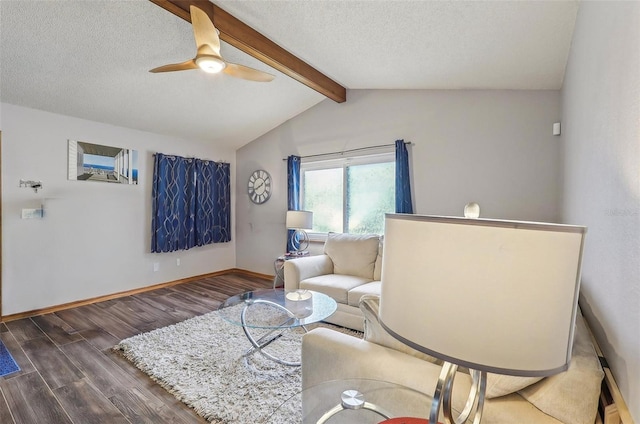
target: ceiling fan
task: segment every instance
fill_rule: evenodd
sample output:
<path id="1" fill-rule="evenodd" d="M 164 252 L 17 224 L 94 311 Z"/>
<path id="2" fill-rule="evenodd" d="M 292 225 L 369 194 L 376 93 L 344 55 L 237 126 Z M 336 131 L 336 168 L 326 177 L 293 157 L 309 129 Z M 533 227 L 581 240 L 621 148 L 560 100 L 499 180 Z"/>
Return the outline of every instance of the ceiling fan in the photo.
<path id="1" fill-rule="evenodd" d="M 273 80 L 276 76 L 246 66 L 225 61 L 220 54 L 220 42 L 217 30 L 207 14 L 199 8 L 192 5 L 190 7 L 191 20 L 197 47 L 197 53 L 195 58 L 181 63 L 171 64 L 158 67 L 150 70 L 153 73 L 178 71 L 195 69 L 199 68 L 208 73 L 216 73 L 223 72 L 228 75 L 235 77 L 253 81 L 266 82 Z"/>

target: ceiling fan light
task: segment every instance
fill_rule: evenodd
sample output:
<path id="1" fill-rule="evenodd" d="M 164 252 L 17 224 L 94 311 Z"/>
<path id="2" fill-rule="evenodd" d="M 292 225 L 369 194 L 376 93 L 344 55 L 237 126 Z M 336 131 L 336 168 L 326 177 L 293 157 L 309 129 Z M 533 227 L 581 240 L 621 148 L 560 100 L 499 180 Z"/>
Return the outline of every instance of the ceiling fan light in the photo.
<path id="1" fill-rule="evenodd" d="M 226 67 L 226 63 L 221 59 L 216 57 L 210 56 L 206 56 L 204 57 L 200 57 L 195 60 L 198 67 L 204 71 L 210 73 L 218 73 L 222 71 Z"/>

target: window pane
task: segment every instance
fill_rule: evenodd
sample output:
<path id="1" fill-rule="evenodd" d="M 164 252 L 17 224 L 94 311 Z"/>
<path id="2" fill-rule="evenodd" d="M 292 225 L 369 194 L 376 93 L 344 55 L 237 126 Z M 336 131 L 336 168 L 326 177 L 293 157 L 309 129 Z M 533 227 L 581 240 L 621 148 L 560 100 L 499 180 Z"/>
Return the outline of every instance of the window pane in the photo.
<path id="1" fill-rule="evenodd" d="M 332 169 L 310 170 L 304 172 L 304 192 L 303 204 L 305 210 L 309 210 L 313 212 L 313 232 L 343 232 L 343 187 L 342 168 L 334 168 Z"/>
<path id="2" fill-rule="evenodd" d="M 370 164 L 347 167 L 347 211 L 348 220 L 346 232 L 358 234 L 372 233 L 383 234 L 384 230 L 384 214 L 395 212 L 395 162 Z"/>

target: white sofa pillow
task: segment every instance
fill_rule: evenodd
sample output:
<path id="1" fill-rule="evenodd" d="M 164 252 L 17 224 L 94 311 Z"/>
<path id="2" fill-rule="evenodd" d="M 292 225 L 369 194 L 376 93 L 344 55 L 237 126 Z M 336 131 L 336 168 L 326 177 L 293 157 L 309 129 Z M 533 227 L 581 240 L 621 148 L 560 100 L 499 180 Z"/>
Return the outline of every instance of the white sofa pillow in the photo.
<path id="1" fill-rule="evenodd" d="M 336 274 L 356 276 L 373 280 L 374 266 L 378 253 L 379 235 L 361 235 L 334 233 L 329 233 L 324 248 L 324 253 L 330 257 L 334 265 L 334 273 Z"/>
<path id="2" fill-rule="evenodd" d="M 582 315 L 578 313 L 573 344 L 571 361 L 567 371 L 545 378 L 539 382 L 518 391 L 520 395 L 542 411 L 566 424 L 592 424 L 597 411 L 602 381 L 604 374 L 587 328 Z"/>
<path id="3" fill-rule="evenodd" d="M 491 373 L 487 373 L 486 399 L 490 399 L 511 394 L 540 381 L 544 377 L 522 377 Z"/>
<path id="4" fill-rule="evenodd" d="M 544 412 L 566 423 L 580 423 L 580 420 L 572 420 L 568 417 L 581 416 L 587 418 L 594 416 L 601 382 L 604 374 L 601 368 L 581 312 L 578 311 L 570 366 L 567 371 L 550 377 L 520 377 L 488 373 L 487 380 L 486 398 L 491 399 L 517 392 L 526 399 Z M 567 402 L 567 393 L 574 393 L 575 401 Z M 579 409 L 581 414 L 575 415 Z"/>

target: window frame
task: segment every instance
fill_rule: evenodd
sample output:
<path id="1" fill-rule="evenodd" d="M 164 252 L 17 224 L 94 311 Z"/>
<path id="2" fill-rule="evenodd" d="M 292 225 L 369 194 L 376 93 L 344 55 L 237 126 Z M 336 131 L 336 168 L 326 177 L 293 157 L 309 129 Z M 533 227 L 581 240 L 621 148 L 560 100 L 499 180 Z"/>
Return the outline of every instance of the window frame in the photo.
<path id="1" fill-rule="evenodd" d="M 305 208 L 304 202 L 305 172 L 307 171 L 342 168 L 342 179 L 343 183 L 342 190 L 342 203 L 343 213 L 342 232 L 346 228 L 348 223 L 347 198 L 348 193 L 347 182 L 348 176 L 346 171 L 346 167 L 372 164 L 385 163 L 393 163 L 395 167 L 395 151 L 393 147 L 383 152 L 345 156 L 338 153 L 339 157 L 304 159 L 301 160 L 300 179 L 300 191 L 302 208 Z M 326 241 L 327 233 L 321 232 L 307 231 L 310 241 L 322 242 Z M 335 155 L 326 155 L 330 157 Z"/>

